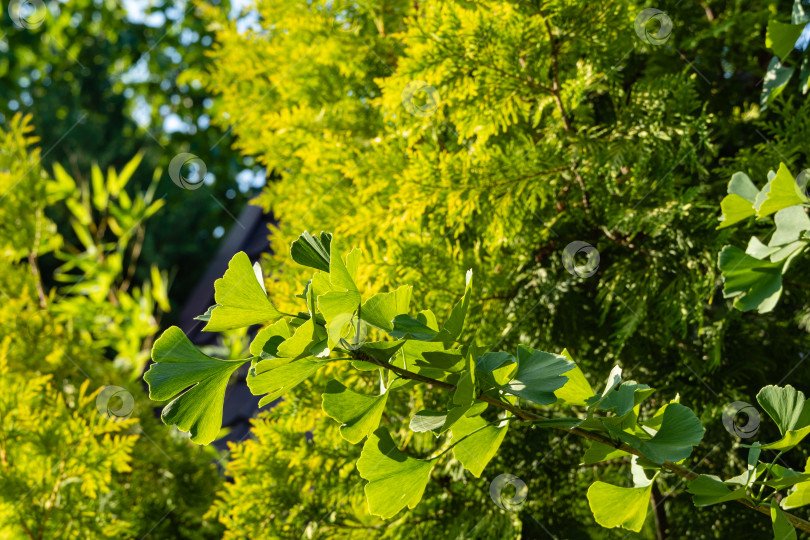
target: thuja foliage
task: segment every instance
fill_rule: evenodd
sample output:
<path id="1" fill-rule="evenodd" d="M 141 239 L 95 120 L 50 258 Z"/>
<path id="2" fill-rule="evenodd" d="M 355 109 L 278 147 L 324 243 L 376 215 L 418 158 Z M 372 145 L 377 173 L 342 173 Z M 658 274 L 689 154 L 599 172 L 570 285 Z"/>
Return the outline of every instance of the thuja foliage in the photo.
<path id="1" fill-rule="evenodd" d="M 217 456 L 213 449 L 202 450 L 159 426 L 138 379 L 150 337 L 158 329 L 159 305 L 165 306 L 166 277 L 154 269 L 151 282 L 135 282 L 129 270 L 145 219 L 160 206 L 147 192 L 134 192 L 127 181 L 137 173 L 138 158 L 122 170 L 93 168 L 87 183 L 77 181 L 58 166 L 50 176 L 41 166 L 41 156 L 28 118 L 17 115 L 0 131 L 0 389 L 0 538 L 141 538 L 146 534 L 162 538 L 216 538 L 221 527 L 203 517 L 221 481 L 212 462 Z M 50 285 L 41 276 L 40 265 L 56 266 L 58 285 Z M 65 216 L 70 228 L 62 230 L 50 219 L 54 214 Z"/>
<path id="2" fill-rule="evenodd" d="M 478 300 L 467 315 L 482 343 L 556 351 L 567 345 L 592 383 L 604 379 L 620 357 L 628 374 L 700 406 L 699 415 L 707 430 L 702 448 L 715 451 L 699 470 L 727 478 L 747 457 L 722 428 L 721 411 L 730 401 L 752 401 L 761 387 L 783 378 L 807 350 L 808 289 L 796 286 L 782 294 L 782 309 L 757 318 L 737 311 L 724 299 L 717 254 L 736 231 L 715 231 L 717 206 L 729 177 L 739 169 L 764 180 L 769 168 L 782 160 L 798 171 L 808 159 L 810 102 L 801 100 L 801 82 L 795 74 L 762 110 L 760 98 L 772 53 L 765 47 L 769 20 L 788 21 L 769 1 L 659 4 L 673 24 L 665 43 L 650 44 L 635 33 L 634 20 L 650 4 L 623 0 L 598 5 L 577 1 L 479 1 L 361 2 L 357 1 L 257 2 L 253 29 L 241 33 L 222 8 L 206 7 L 203 12 L 216 36 L 207 73 L 194 74 L 218 97 L 214 121 L 236 135 L 236 146 L 268 167 L 274 178 L 259 201 L 280 220 L 270 234 L 274 252 L 263 260 L 273 283 L 271 296 L 278 309 L 295 313 L 294 301 L 308 270 L 290 263 L 287 248 L 303 230 L 331 230 L 345 243 L 370 254 L 355 283 L 370 294 L 411 283 L 422 307 L 438 313 L 451 304 L 466 269 L 474 268 Z M 592 479 L 626 480 L 625 470 L 610 465 L 587 467 L 588 474 L 564 474 L 582 449 L 578 441 L 558 431 L 508 431 L 503 444 L 517 459 L 495 455 L 493 467 L 526 480 L 530 493 L 551 494 L 528 498 L 518 518 L 526 535 L 593 536 L 602 531 L 585 529 L 589 507 L 576 497 Z M 716 530 L 741 535 L 764 529 L 763 519 L 711 508 L 697 515 L 686 498 L 658 497 L 673 529 L 683 536 L 704 537 Z M 596 246 L 601 257 L 597 273 L 584 280 L 565 271 L 561 254 L 575 240 Z M 307 391 L 325 384 L 327 366 L 287 397 L 308 407 Z M 462 488 L 457 476 L 434 469 L 451 491 Z M 810 365 L 804 362 L 791 371 L 791 381 L 806 379 Z M 481 481 L 476 508 L 488 507 L 487 482 Z M 653 397 L 641 405 L 649 415 L 662 405 Z M 786 458 L 798 470 L 805 461 L 795 451 Z M 679 484 L 659 475 L 664 494 Z M 750 222 L 739 235 L 760 226 Z M 796 51 L 787 62 L 801 63 Z"/>
<path id="3" fill-rule="evenodd" d="M 215 305 L 202 316 L 207 331 L 222 331 L 263 324 L 250 346 L 250 358 L 222 361 L 199 352 L 178 327 L 169 328 L 153 345 L 151 366 L 144 376 L 154 400 L 171 400 L 162 411 L 163 421 L 189 433 L 191 440 L 204 445 L 213 441 L 221 427 L 224 392 L 232 372 L 249 361 L 248 385 L 263 405 L 279 398 L 326 367 L 334 377 L 321 389 L 322 411 L 339 425 L 339 435 L 349 443 L 363 446 L 355 465 L 363 484 L 369 514 L 392 520 L 406 508 L 417 508 L 431 479 L 432 470 L 454 460 L 477 479 L 497 453 L 508 430 L 527 425 L 564 431 L 592 442 L 582 459 L 585 465 L 632 456 L 633 488 L 595 481 L 586 492 L 595 521 L 606 528 L 621 527 L 638 533 L 645 524 L 654 482 L 660 474 L 675 474 L 687 480 L 697 507 L 735 500 L 771 515 L 775 539 L 796 538 L 794 524 L 810 533 L 810 524 L 781 510 L 810 504 L 810 476 L 772 463 L 757 463 L 763 448 L 788 452 L 810 433 L 810 400 L 791 386 L 763 388 L 757 399 L 783 435 L 777 442 L 751 445 L 747 472 L 725 481 L 715 476 L 696 475 L 682 465 L 706 432 L 696 414 L 676 397 L 642 419 L 641 404 L 655 392 L 651 387 L 622 377 L 622 368 L 614 366 L 602 391 L 595 392 L 566 350 L 557 355 L 521 345 L 514 352 L 478 346 L 472 326 L 465 323 L 473 295 L 472 273 L 468 271 L 463 295 L 441 321 L 433 311 L 412 309 L 410 285 L 364 297 L 354 281 L 361 267 L 361 251 L 355 248 L 343 257 L 330 233 L 304 234 L 290 247 L 291 259 L 316 271 L 298 296 L 301 310 L 294 314 L 279 311 L 268 298 L 260 269 L 241 252 L 233 257 L 225 274 L 215 284 Z M 440 390 L 433 407 L 412 406 L 405 416 L 386 414 L 390 397 L 404 394 L 409 401 L 412 387 L 426 384 Z M 374 394 L 359 392 L 344 382 L 359 372 L 379 385 Z M 426 449 L 418 453 L 408 450 L 411 438 L 426 442 Z M 775 498 L 785 488 L 794 488 L 788 497 Z M 293 409 L 286 421 L 296 418 Z"/>

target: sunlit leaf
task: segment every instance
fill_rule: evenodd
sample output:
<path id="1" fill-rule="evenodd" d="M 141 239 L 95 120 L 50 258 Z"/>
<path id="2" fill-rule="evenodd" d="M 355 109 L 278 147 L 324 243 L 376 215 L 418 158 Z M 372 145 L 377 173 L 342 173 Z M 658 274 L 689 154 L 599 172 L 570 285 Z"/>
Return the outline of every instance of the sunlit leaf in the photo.
<path id="1" fill-rule="evenodd" d="M 248 360 L 222 360 L 210 357 L 199 351 L 188 339 L 179 327 L 170 327 L 154 344 L 151 357 L 155 362 L 145 374 L 144 379 L 149 386 L 149 397 L 158 401 L 173 399 L 163 410 L 161 417 L 167 425 L 177 425 L 178 429 L 189 432 L 191 440 L 199 444 L 207 444 L 213 441 L 221 429 L 224 397 L 229 377 Z"/>
<path id="2" fill-rule="evenodd" d="M 281 317 L 281 313 L 273 306 L 256 277 L 254 270 L 247 255 L 243 252 L 239 252 L 231 259 L 227 270 L 222 278 L 215 280 L 215 297 L 216 305 L 210 315 L 210 319 L 203 330 L 213 332 L 245 327 L 276 320 Z"/>

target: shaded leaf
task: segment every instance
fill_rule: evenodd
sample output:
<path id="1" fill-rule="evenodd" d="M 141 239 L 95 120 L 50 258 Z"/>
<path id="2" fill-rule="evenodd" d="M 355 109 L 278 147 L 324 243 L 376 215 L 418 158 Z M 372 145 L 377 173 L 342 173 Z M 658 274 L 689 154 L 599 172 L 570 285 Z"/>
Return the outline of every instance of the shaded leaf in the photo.
<path id="1" fill-rule="evenodd" d="M 380 419 L 388 399 L 388 393 L 377 396 L 368 396 L 354 392 L 336 380 L 331 380 L 327 383 L 323 396 L 322 408 L 328 416 L 341 423 L 340 432 L 344 439 L 353 444 L 357 444 L 370 433 L 379 427 Z"/>
<path id="2" fill-rule="evenodd" d="M 564 386 L 568 379 L 563 374 L 573 369 L 576 365 L 563 356 L 536 350 L 520 345 L 518 349 L 517 362 L 517 370 L 511 381 L 502 386 L 503 391 L 523 398 L 541 405 L 553 404 L 558 399 L 553 392 Z"/>
<path id="3" fill-rule="evenodd" d="M 301 265 L 317 269 L 325 272 L 329 272 L 330 266 L 330 250 L 332 237 L 331 233 L 321 232 L 319 236 L 313 236 L 305 230 L 291 245 L 290 253 L 293 260 Z"/>
<path id="4" fill-rule="evenodd" d="M 718 477 L 711 475 L 699 475 L 696 479 L 690 482 L 687 491 L 693 495 L 693 502 L 696 507 L 707 506 L 730 501 L 746 497 L 745 489 L 738 489 L 733 491 L 727 487 L 725 483 Z"/>
<path id="5" fill-rule="evenodd" d="M 384 428 L 379 428 L 368 437 L 356 465 L 361 477 L 368 481 L 365 491 L 370 513 L 385 519 L 391 518 L 405 507 L 414 508 L 421 500 L 433 466 L 433 461 L 413 458 L 397 448 L 388 431 Z"/>

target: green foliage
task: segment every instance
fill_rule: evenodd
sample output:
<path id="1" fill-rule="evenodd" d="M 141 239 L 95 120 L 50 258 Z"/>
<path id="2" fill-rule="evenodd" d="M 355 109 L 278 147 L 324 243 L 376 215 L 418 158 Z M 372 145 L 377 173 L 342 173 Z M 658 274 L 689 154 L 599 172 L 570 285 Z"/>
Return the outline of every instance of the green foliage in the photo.
<path id="1" fill-rule="evenodd" d="M 718 452 L 697 471 L 725 478 L 745 459 L 720 425 L 721 410 L 732 400 L 752 401 L 760 387 L 779 381 L 806 350 L 803 330 L 810 327 L 807 289 L 796 285 L 781 294 L 782 308 L 759 318 L 737 312 L 722 297 L 716 256 L 733 232 L 714 232 L 716 207 L 727 178 L 741 169 L 757 180 L 781 160 L 797 171 L 807 159 L 810 107 L 795 91 L 796 75 L 764 111 L 759 102 L 769 58 L 764 39 L 773 2 L 683 4 L 665 6 L 673 32 L 662 46 L 646 44 L 633 33 L 633 20 L 647 4 L 623 1 L 597 7 L 581 2 L 427 2 L 261 2 L 256 8 L 260 30 L 241 35 L 222 9 L 206 8 L 203 14 L 216 30 L 215 60 L 202 80 L 231 118 L 218 121 L 237 135 L 237 147 L 278 173 L 259 201 L 279 219 L 265 267 L 272 280 L 268 296 L 279 310 L 293 314 L 309 271 L 291 263 L 286 250 L 302 230 L 333 230 L 341 241 L 370 255 L 355 280 L 359 289 L 372 294 L 412 285 L 414 299 L 440 317 L 456 299 L 463 274 L 473 268 L 479 300 L 470 306 L 465 334 L 478 346 L 512 352 L 521 344 L 556 353 L 566 344 L 578 360 L 588 389 L 622 357 L 627 376 L 655 386 L 665 395 L 681 394 L 683 403 L 702 403 L 700 418 L 707 430 L 701 452 Z M 492 464 L 529 482 L 530 496 L 518 514 L 526 534 L 598 537 L 582 495 L 589 482 L 609 476 L 613 484 L 626 480 L 619 467 L 601 465 L 574 476 L 584 448 L 575 440 L 510 428 L 501 447 L 515 449 Z M 710 509 L 697 515 L 684 498 L 668 497 L 658 510 L 667 513 L 671 534 L 703 538 L 717 531 L 742 537 L 763 531 L 760 518 Z M 597 272 L 587 279 L 569 274 L 563 262 L 566 245 L 586 240 L 601 254 Z M 439 431 L 452 416 L 443 395 L 437 404 L 428 390 L 416 427 Z M 403 322 L 427 337 L 440 328 L 412 311 Z M 654 398 L 638 403 L 641 419 L 653 417 L 663 404 Z M 464 492 L 482 507 L 490 505 L 485 486 L 476 492 Z M 365 396 L 379 396 L 379 381 L 365 381 Z M 432 475 L 454 486 L 456 478 L 436 467 Z M 328 365 L 313 376 L 320 389 L 328 377 Z M 798 381 L 808 376 L 807 362 L 790 374 Z M 627 388 L 622 407 L 643 393 Z M 738 223 L 758 235 L 760 223 Z M 531 440 L 536 457 L 520 452 Z M 303 384 L 284 399 L 311 390 Z M 423 354 L 413 365 L 431 367 Z M 784 65 L 802 71 L 789 57 Z M 556 444 L 561 450 L 541 459 Z M 448 354 L 442 367 L 455 366 Z"/>
<path id="2" fill-rule="evenodd" d="M 222 527 L 202 517 L 221 481 L 212 462 L 217 452 L 197 448 L 158 425 L 141 384 L 133 382 L 148 354 L 148 341 L 157 327 L 158 306 L 166 307 L 166 277 L 155 269 L 147 283 L 135 281 L 130 271 L 141 222 L 160 206 L 147 192 L 129 196 L 123 188 L 139 162 L 137 158 L 121 171 L 109 170 L 106 177 L 94 167 L 92 185 L 78 183 L 57 166 L 51 179 L 41 167 L 27 119 L 17 116 L 0 132 L 0 180 L 7 195 L 0 199 L 4 228 L 0 261 L 0 502 L 0 535 L 4 538 L 141 538 L 147 534 L 159 538 L 216 538 Z M 73 245 L 47 216 L 60 212 L 71 213 L 72 231 L 84 241 Z M 40 257 L 50 258 L 48 265 L 58 266 L 63 287 L 49 287 L 39 276 Z M 105 227 L 114 240 L 98 231 Z"/>
<path id="3" fill-rule="evenodd" d="M 230 148 L 233 138 L 208 124 L 220 111 L 191 69 L 204 69 L 213 34 L 189 1 L 135 4 L 112 0 L 72 0 L 68 2 L 47 1 L 32 3 L 4 2 L 0 43 L 0 124 L 9 124 L 18 112 L 32 115 L 31 123 L 43 149 L 38 158 L 49 171 L 61 163 L 80 184 L 94 182 L 93 165 L 121 170 L 135 154 L 143 154 L 144 165 L 129 182 L 129 194 L 149 188 L 173 210 L 151 217 L 152 227 L 142 232 L 140 260 L 133 272 L 138 281 L 147 281 L 153 264 L 168 272 L 181 271 L 185 279 L 176 280 L 170 292 L 173 303 L 185 300 L 204 270 L 210 254 L 216 250 L 215 227 L 237 227 L 233 218 L 251 197 L 254 186 L 238 185 L 233 179 L 242 169 L 261 174 L 261 167 Z M 183 151 L 200 156 L 215 181 L 194 191 L 178 188 L 165 172 L 172 159 Z M 80 245 L 81 239 L 68 230 L 71 214 L 60 208 L 51 208 L 51 216 L 71 244 Z M 12 19 L 13 7 L 37 11 L 29 25 Z M 25 180 L 14 192 L 41 200 L 38 194 L 24 189 Z M 44 282 L 50 284 L 51 267 L 43 267 Z M 231 2 L 212 0 L 229 11 Z M 0 186 L 2 197 L 13 196 Z M 43 230 L 42 239 L 51 237 Z"/>
<path id="4" fill-rule="evenodd" d="M 369 370 L 381 387 L 381 396 L 369 396 L 351 390 L 347 385 L 333 379 L 321 390 L 323 411 L 340 424 L 339 434 L 354 445 L 366 439 L 355 467 L 366 482 L 365 491 L 369 513 L 390 520 L 406 508 L 413 509 L 421 502 L 434 470 L 448 452 L 477 479 L 501 447 L 510 420 L 533 422 L 542 427 L 564 430 L 640 457 L 647 468 L 669 470 L 688 477 L 689 473 L 674 463 L 687 459 L 703 437 L 704 429 L 692 410 L 678 403 L 668 403 L 646 422 L 639 423 L 639 404 L 653 392 L 648 386 L 622 380 L 620 368 L 614 369 L 603 394 L 585 397 L 589 406 L 585 414 L 562 419 L 547 419 L 532 410 L 532 405 L 552 405 L 559 401 L 553 392 L 564 388 L 569 380 L 564 374 L 577 367 L 570 358 L 519 346 L 517 357 L 494 351 L 483 353 L 459 336 L 441 341 L 448 324 L 440 331 L 434 314 L 428 310 L 419 313 L 420 321 L 410 316 L 397 295 L 378 295 L 377 313 L 387 313 L 392 325 L 379 321 L 378 328 L 388 327 L 389 349 L 376 342 L 328 339 L 329 349 L 313 345 L 327 336 L 315 337 L 315 327 L 328 329 L 341 320 L 339 306 L 353 316 L 363 304 L 354 280 L 360 271 L 359 250 L 352 250 L 344 259 L 335 251 L 333 238 L 328 273 L 316 271 L 301 298 L 312 311 L 294 316 L 265 311 L 266 327 L 254 338 L 260 344 L 249 348 L 260 355 L 229 363 L 199 353 L 177 328 L 170 328 L 155 344 L 152 357 L 155 362 L 145 376 L 154 399 L 168 399 L 193 384 L 193 388 L 165 407 L 162 418 L 189 432 L 195 442 L 210 442 L 216 433 L 228 376 L 243 362 L 251 361 L 250 390 L 266 401 L 280 397 L 324 366 L 346 378 L 353 369 L 364 376 Z M 412 416 L 410 437 L 424 437 L 431 430 L 447 435 L 431 457 L 420 458 L 403 451 L 391 435 L 408 429 L 383 412 L 389 408 L 389 394 L 405 394 L 405 404 L 413 382 L 427 383 L 453 392 L 444 397 L 446 410 L 428 412 L 411 407 L 404 417 Z M 651 485 L 649 481 L 638 492 L 598 482 L 591 487 L 588 497 L 598 523 L 607 527 L 620 526 L 639 532 L 645 520 Z M 243 252 L 233 258 L 224 278 L 218 282 L 217 293 L 246 289 L 243 284 L 256 278 Z M 465 294 L 450 314 L 451 328 L 462 328 L 471 293 L 469 275 Z M 268 300 L 257 285 L 239 309 L 255 314 Z M 445 358 L 456 352 L 467 359 L 462 368 L 446 370 Z M 295 332 L 277 332 L 279 314 L 288 325 L 299 325 Z M 308 244 L 312 236 L 304 233 L 290 251 L 300 253 L 301 242 Z M 567 395 L 583 392 L 581 382 L 574 380 L 575 390 Z M 504 414 L 484 414 L 490 404 Z M 270 335 L 282 337 L 267 351 Z M 404 333 L 398 323 L 406 318 L 409 322 Z M 307 263 L 321 264 L 320 259 L 304 258 Z M 626 514 L 616 514 L 615 505 L 626 509 Z M 242 320 L 243 327 L 255 322 L 253 318 Z M 325 291 L 312 301 L 313 290 Z M 288 357 L 278 356 L 283 349 L 291 351 Z M 395 401 L 390 408 L 401 409 Z"/>
<path id="5" fill-rule="evenodd" d="M 719 255 L 718 266 L 723 274 L 725 298 L 734 298 L 734 307 L 742 311 L 757 309 L 759 313 L 767 313 L 775 308 L 782 293 L 782 280 L 795 258 L 804 252 L 808 244 L 807 233 L 810 229 L 810 221 L 805 210 L 807 199 L 803 184 L 807 182 L 806 173 L 795 179 L 783 162 L 777 172 L 769 171 L 768 181 L 759 192 L 746 174 L 741 172 L 735 173 L 728 185 L 728 194 L 721 203 L 723 214 L 718 229 L 730 226 L 754 216 L 764 218 L 773 215 L 773 234 L 766 245 L 756 236 L 752 236 L 745 251 L 733 246 L 725 246 Z"/>
<path id="6" fill-rule="evenodd" d="M 775 53 L 770 63 L 766 74 L 761 97 L 761 105 L 764 110 L 786 87 L 795 72 L 799 71 L 799 86 L 804 95 L 810 90 L 810 56 L 807 52 L 808 44 L 806 40 L 800 45 L 800 38 L 806 29 L 810 16 L 803 0 L 794 0 L 790 24 L 773 19 L 768 21 L 765 45 Z M 800 54 L 793 53 L 800 50 Z"/>

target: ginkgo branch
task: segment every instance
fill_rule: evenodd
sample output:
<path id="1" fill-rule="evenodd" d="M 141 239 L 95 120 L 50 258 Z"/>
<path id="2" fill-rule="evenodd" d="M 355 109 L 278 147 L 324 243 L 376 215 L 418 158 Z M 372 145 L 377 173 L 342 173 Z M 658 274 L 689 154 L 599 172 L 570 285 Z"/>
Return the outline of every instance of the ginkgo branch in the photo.
<path id="1" fill-rule="evenodd" d="M 366 361 L 393 372 L 401 377 L 455 391 L 456 386 L 452 384 L 425 376 L 374 358 L 360 350 L 351 352 L 359 359 Z M 562 426 L 549 426 L 553 429 L 564 431 L 589 440 L 594 441 L 645 459 L 649 459 L 640 451 L 624 443 L 614 441 L 608 437 L 576 427 L 572 428 L 566 428 Z M 475 399 L 508 411 L 525 421 L 540 421 L 549 419 L 535 413 L 501 401 L 482 393 Z M 695 479 L 699 475 L 685 467 L 669 461 L 665 461 L 661 464 L 662 468 L 680 477 L 690 481 Z M 797 529 L 810 533 L 810 522 L 787 512 L 783 513 Z M 760 505 L 756 505 L 745 499 L 737 499 L 737 502 L 757 511 L 770 517 L 770 508 Z"/>

